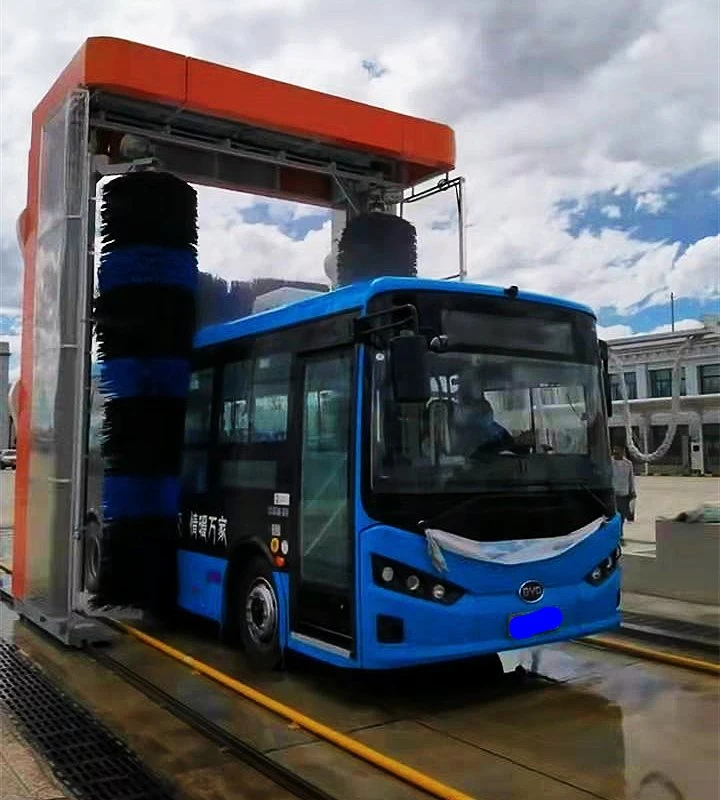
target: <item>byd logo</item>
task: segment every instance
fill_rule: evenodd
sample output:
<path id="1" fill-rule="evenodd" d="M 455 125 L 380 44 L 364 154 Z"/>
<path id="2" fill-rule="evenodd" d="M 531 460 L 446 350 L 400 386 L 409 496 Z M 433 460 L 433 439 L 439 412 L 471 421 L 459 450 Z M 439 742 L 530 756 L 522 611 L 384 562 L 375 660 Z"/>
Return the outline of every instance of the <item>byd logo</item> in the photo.
<path id="1" fill-rule="evenodd" d="M 537 581 L 532 580 L 526 582 L 521 585 L 518 591 L 519 597 L 524 601 L 528 603 L 534 603 L 539 601 L 544 595 L 544 587 Z"/>

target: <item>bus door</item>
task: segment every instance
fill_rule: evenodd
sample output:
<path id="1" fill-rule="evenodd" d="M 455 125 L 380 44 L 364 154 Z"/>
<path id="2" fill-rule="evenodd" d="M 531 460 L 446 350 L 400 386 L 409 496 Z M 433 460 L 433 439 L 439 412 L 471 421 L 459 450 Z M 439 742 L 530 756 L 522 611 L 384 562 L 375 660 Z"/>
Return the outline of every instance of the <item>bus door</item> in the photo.
<path id="1" fill-rule="evenodd" d="M 328 651 L 347 656 L 354 653 L 353 595 L 354 589 L 354 546 L 351 489 L 353 442 L 353 347 L 344 347 L 300 357 L 295 385 L 301 389 L 296 396 L 294 427 L 299 440 L 294 448 L 296 462 L 294 496 L 300 499 L 295 521 L 296 554 L 289 559 L 291 599 L 290 622 L 291 638 L 318 646 Z"/>

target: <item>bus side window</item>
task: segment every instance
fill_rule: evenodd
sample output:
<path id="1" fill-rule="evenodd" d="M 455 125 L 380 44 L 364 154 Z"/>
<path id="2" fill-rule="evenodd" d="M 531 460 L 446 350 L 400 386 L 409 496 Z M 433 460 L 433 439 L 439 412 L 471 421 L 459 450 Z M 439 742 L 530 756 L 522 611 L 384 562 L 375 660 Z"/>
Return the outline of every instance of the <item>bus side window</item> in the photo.
<path id="1" fill-rule="evenodd" d="M 290 386 L 290 355 L 285 353 L 259 357 L 255 362 L 253 380 L 251 426 L 251 441 L 256 442 L 272 442 L 285 441 L 287 437 L 288 413 L 288 397 Z"/>
<path id="2" fill-rule="evenodd" d="M 213 368 L 195 371 L 191 376 L 185 421 L 185 448 L 183 456 L 182 477 L 183 490 L 189 493 L 204 493 L 207 488 L 208 451 L 211 435 L 211 415 L 213 384 Z"/>
<path id="3" fill-rule="evenodd" d="M 223 376 L 221 417 L 219 437 L 221 442 L 240 444 L 249 442 L 250 423 L 249 408 L 251 389 L 252 361 L 248 360 L 225 364 Z"/>
<path id="4" fill-rule="evenodd" d="M 185 436 L 184 440 L 186 445 L 208 445 L 210 437 L 211 413 L 213 382 L 213 370 L 210 368 L 201 370 L 192 373 L 188 395 L 185 422 Z"/>
<path id="5" fill-rule="evenodd" d="M 303 580 L 313 581 L 340 589 L 348 589 L 351 578 L 351 549 L 352 541 L 349 513 L 349 462 L 351 450 L 352 358 L 349 351 L 312 360 L 307 364 L 304 391 L 304 423 L 302 455 L 301 571 Z"/>

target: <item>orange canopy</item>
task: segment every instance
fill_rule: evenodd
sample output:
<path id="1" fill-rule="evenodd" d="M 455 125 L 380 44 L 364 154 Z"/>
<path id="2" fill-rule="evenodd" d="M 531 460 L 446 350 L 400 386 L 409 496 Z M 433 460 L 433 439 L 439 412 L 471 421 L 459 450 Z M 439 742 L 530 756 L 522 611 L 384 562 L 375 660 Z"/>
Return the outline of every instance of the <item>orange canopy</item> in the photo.
<path id="1" fill-rule="evenodd" d="M 404 164 L 405 185 L 410 186 L 453 169 L 455 164 L 454 132 L 447 126 L 250 74 L 242 71 L 120 39 L 98 37 L 88 39 L 64 71 L 36 110 L 40 125 L 71 89 L 81 86 L 131 98 L 164 104 L 181 109 L 315 142 L 323 142 L 334 147 L 386 157 Z"/>

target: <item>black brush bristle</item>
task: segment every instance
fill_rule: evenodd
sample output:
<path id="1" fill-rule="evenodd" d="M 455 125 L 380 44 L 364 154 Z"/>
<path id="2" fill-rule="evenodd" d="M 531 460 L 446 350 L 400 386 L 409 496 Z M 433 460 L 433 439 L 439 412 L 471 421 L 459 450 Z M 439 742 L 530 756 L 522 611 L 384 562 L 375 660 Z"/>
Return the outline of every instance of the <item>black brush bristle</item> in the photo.
<path id="1" fill-rule="evenodd" d="M 186 356 L 191 351 L 195 326 L 195 297 L 183 287 L 148 284 L 144 286 L 124 286 L 97 297 L 95 301 L 95 310 L 98 350 L 100 357 L 106 360 L 113 358 L 141 358 Z"/>
<path id="2" fill-rule="evenodd" d="M 184 422 L 187 402 L 185 398 L 139 396 L 108 399 L 104 406 L 104 416 L 101 437 L 101 450 L 106 466 L 106 474 L 175 475 L 182 460 Z"/>
<path id="3" fill-rule="evenodd" d="M 137 607 L 163 611 L 172 609 L 177 593 L 176 547 L 177 543 L 177 521 L 165 516 L 106 520 L 104 525 L 100 567 L 101 589 L 90 601 L 92 607 L 96 609 L 109 605 Z"/>
<path id="4" fill-rule="evenodd" d="M 233 281 L 229 284 L 222 278 L 206 273 L 200 273 L 198 281 L 197 300 L 197 327 L 199 328 L 247 316 L 252 312 L 253 301 L 254 297 L 251 284 L 247 282 Z"/>
<path id="5" fill-rule="evenodd" d="M 152 245 L 169 248 L 194 249 L 197 243 L 197 196 L 195 190 L 187 183 L 169 173 L 139 172 L 126 175 L 107 184 L 104 191 L 104 202 L 101 212 L 101 233 L 103 248 L 130 245 Z"/>
<path id="6" fill-rule="evenodd" d="M 370 212 L 350 219 L 339 241 L 337 266 L 339 286 L 384 276 L 414 277 L 417 273 L 417 240 L 415 228 L 408 221 L 396 216 L 379 212 Z"/>

